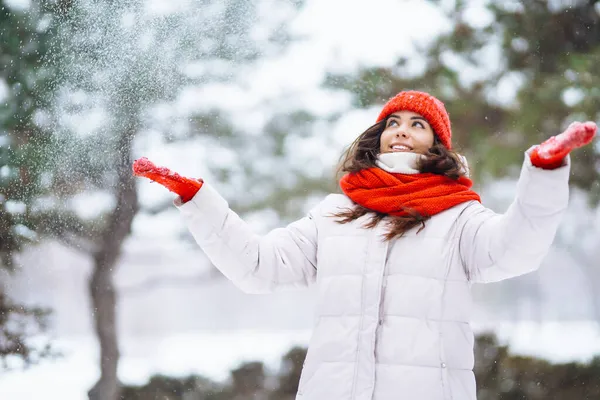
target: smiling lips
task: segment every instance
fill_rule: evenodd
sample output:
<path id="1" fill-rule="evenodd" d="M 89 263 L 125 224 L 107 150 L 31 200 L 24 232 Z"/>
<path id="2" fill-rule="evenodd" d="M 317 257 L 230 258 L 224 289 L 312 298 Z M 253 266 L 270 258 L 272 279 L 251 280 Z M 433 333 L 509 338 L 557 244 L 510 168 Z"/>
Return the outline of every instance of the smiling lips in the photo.
<path id="1" fill-rule="evenodd" d="M 412 151 L 413 149 L 409 146 L 401 144 L 393 144 L 391 147 L 393 152 L 399 152 Z"/>

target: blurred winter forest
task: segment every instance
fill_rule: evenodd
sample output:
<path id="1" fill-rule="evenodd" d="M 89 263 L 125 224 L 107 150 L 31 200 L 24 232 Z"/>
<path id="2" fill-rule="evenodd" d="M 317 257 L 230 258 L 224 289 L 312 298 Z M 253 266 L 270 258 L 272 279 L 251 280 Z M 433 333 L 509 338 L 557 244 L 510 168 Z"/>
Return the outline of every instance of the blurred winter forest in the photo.
<path id="1" fill-rule="evenodd" d="M 45 398 L 83 398 L 48 391 L 49 379 L 36 381 L 35 371 L 54 364 L 57 374 L 73 354 L 70 338 L 94 337 L 93 347 L 83 365 L 95 366 L 86 376 L 71 375 L 66 385 L 87 386 L 89 399 L 293 399 L 307 341 L 285 352 L 277 370 L 256 359 L 243 361 L 221 380 L 194 374 L 183 367 L 170 377 L 155 370 L 135 373 L 132 344 L 153 336 L 139 354 L 151 354 L 165 338 L 181 333 L 258 329 L 286 332 L 310 329 L 310 293 L 253 298 L 232 289 L 195 246 L 172 205 L 173 196 L 157 185 L 132 177 L 131 164 L 143 155 L 184 175 L 200 177 L 212 183 L 259 233 L 299 218 L 325 194 L 338 191 L 333 171 L 344 147 L 373 122 L 382 104 L 401 89 L 426 90 L 443 100 L 452 119 L 454 144 L 468 159 L 475 184 L 487 206 L 501 212 L 510 204 L 525 149 L 563 130 L 572 120 L 600 122 L 600 0 L 450 1 L 382 1 L 356 2 L 301 0 L 50 0 L 46 1 L 0 0 L 0 268 L 0 360 L 0 399 L 12 399 L 18 385 L 39 386 Z M 571 206 L 541 271 L 506 282 L 474 288 L 482 330 L 476 345 L 479 399 L 600 399 L 600 315 L 600 147 L 597 143 L 572 153 Z M 551 353 L 578 345 L 578 360 L 555 362 L 544 354 L 517 355 L 493 334 L 500 325 L 521 321 L 537 324 L 551 323 L 551 333 L 578 332 L 591 325 L 591 342 L 579 341 L 576 334 L 550 348 Z M 211 358 L 201 356 L 191 362 L 211 366 Z"/>

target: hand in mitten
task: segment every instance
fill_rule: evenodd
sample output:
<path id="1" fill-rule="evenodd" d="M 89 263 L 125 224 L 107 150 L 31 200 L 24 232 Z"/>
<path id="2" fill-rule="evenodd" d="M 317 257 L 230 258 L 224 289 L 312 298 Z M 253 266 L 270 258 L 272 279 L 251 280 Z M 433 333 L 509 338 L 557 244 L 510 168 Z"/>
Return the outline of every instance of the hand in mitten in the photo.
<path id="1" fill-rule="evenodd" d="M 143 157 L 133 162 L 133 173 L 134 175 L 148 178 L 162 185 L 172 192 L 178 194 L 184 203 L 192 199 L 194 196 L 202 186 L 203 182 L 201 179 L 196 179 L 183 177 L 165 167 L 158 167 L 146 158 Z"/>
<path id="2" fill-rule="evenodd" d="M 563 163 L 564 158 L 575 148 L 581 147 L 590 143 L 596 134 L 597 128 L 595 122 L 574 122 L 562 133 L 556 136 L 550 138 L 534 148 L 530 155 L 531 162 L 534 166 L 545 169 L 554 169 L 560 167 Z"/>

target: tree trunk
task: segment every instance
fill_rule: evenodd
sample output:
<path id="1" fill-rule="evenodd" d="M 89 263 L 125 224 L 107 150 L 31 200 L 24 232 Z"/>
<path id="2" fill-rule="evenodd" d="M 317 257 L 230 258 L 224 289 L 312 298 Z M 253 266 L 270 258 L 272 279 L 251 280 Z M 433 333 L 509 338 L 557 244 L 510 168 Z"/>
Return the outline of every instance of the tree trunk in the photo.
<path id="1" fill-rule="evenodd" d="M 119 383 L 117 373 L 119 354 L 118 342 L 116 330 L 116 297 L 114 287 L 112 280 L 112 269 L 101 265 L 96 261 L 94 266 L 94 270 L 90 282 L 90 291 L 92 303 L 96 334 L 99 342 L 100 350 L 100 369 L 101 373 L 100 378 L 88 394 L 90 400 L 117 400 L 119 397 Z"/>
<path id="2" fill-rule="evenodd" d="M 100 345 L 100 379 L 88 393 L 89 400 L 119 400 L 119 384 L 117 372 L 119 359 L 119 351 L 116 321 L 116 296 L 113 277 L 124 239 L 130 234 L 132 222 L 138 210 L 138 200 L 133 176 L 131 170 L 132 161 L 130 151 L 130 145 L 135 132 L 133 128 L 123 129 L 119 142 L 120 159 L 117 167 L 118 179 L 116 186 L 116 205 L 104 232 L 98 251 L 94 255 L 94 269 L 90 282 L 90 290 L 96 334 Z"/>

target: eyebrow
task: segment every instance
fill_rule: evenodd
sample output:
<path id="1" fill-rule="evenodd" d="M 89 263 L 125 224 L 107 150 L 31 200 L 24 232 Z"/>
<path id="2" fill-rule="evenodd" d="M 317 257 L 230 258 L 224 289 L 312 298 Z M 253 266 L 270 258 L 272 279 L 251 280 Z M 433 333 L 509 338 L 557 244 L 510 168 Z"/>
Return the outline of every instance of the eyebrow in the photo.
<path id="1" fill-rule="evenodd" d="M 414 120 L 419 120 L 423 121 L 429 125 L 430 125 L 427 120 L 423 117 L 419 116 L 414 116 L 409 119 Z M 390 117 L 395 117 L 393 118 L 401 119 L 401 117 L 395 114 L 391 114 Z"/>

